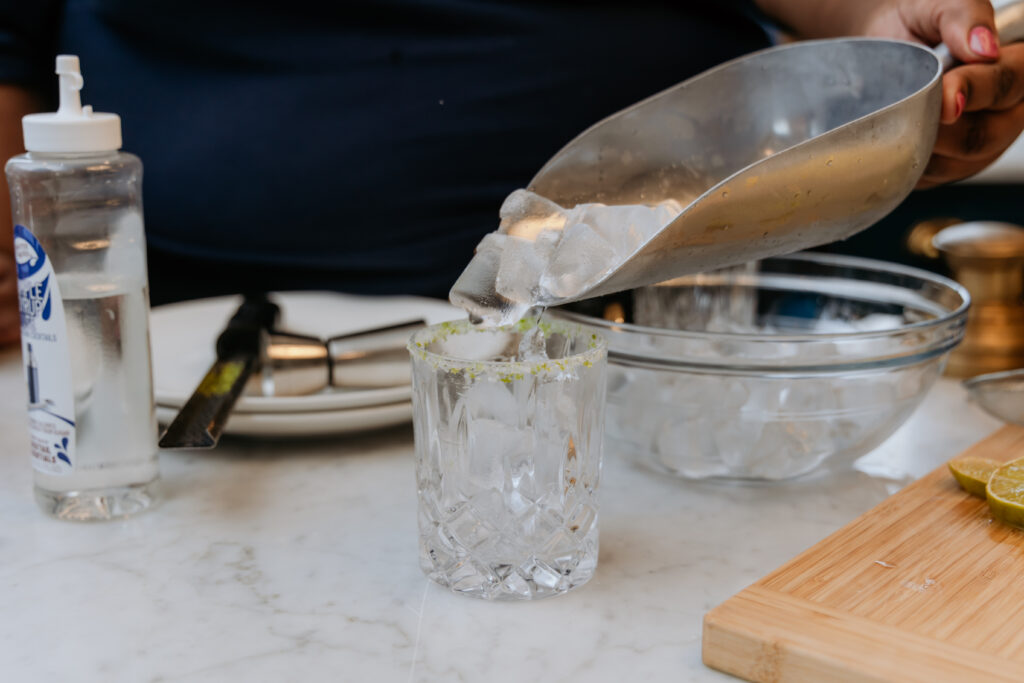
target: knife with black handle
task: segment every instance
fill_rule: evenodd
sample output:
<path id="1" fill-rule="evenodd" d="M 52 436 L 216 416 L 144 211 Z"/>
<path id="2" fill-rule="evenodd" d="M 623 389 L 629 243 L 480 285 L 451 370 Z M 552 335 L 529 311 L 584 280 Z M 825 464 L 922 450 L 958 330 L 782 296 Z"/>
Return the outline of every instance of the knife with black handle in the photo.
<path id="1" fill-rule="evenodd" d="M 267 299 L 265 294 L 247 295 L 218 338 L 216 344 L 217 361 L 213 364 L 189 399 L 161 437 L 159 444 L 160 448 L 213 448 L 217 443 L 231 410 L 250 377 L 260 366 L 263 345 L 267 334 L 275 325 L 279 315 L 279 307 Z"/>

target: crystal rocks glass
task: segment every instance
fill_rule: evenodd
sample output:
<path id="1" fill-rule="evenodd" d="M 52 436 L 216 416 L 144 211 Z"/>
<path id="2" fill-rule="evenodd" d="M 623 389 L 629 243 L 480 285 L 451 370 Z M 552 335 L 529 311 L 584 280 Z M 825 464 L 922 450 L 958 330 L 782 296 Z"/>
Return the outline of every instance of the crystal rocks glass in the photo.
<path id="1" fill-rule="evenodd" d="M 476 327 L 463 320 L 423 328 L 409 341 L 413 370 L 413 403 L 419 514 L 420 565 L 429 578 L 459 593 L 494 600 L 526 600 L 561 594 L 587 582 L 595 571 L 598 554 L 598 517 L 597 494 L 601 464 L 606 386 L 606 344 L 603 338 L 570 323 L 540 321 L 528 318 L 515 325 L 493 328 Z"/>

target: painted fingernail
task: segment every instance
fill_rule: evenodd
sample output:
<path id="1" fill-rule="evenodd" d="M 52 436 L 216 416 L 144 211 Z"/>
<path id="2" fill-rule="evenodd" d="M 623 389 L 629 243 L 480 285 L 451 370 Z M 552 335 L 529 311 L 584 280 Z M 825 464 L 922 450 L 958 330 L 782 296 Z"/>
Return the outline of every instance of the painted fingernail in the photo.
<path id="1" fill-rule="evenodd" d="M 981 26 L 977 26 L 970 31 L 969 36 L 969 46 L 972 51 L 979 56 L 994 59 L 999 57 L 999 46 L 998 41 L 994 35 L 987 27 Z"/>
<path id="2" fill-rule="evenodd" d="M 955 103 L 956 107 L 955 112 L 955 118 L 959 119 L 963 112 L 965 108 L 966 104 L 966 95 L 962 92 L 957 92 L 955 99 Z"/>

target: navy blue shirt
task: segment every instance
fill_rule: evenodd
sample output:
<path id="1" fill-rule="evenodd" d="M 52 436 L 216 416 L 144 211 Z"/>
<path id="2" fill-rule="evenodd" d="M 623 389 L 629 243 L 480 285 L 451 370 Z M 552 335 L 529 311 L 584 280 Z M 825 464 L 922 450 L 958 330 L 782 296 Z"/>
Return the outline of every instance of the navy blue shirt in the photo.
<path id="1" fill-rule="evenodd" d="M 550 156 L 579 132 L 605 116 L 721 62 L 766 45 L 768 39 L 741 2 L 508 2 L 477 0 L 401 0 L 336 3 L 199 0 L 0 0 L 0 80 L 22 83 L 50 97 L 57 93 L 52 61 L 57 52 L 80 55 L 85 81 L 82 102 L 122 115 L 124 148 L 140 156 L 145 166 L 144 201 L 154 302 L 252 289 L 330 288 L 343 291 L 445 295 L 483 234 L 496 228 L 499 203 L 513 189 L 524 186 Z"/>

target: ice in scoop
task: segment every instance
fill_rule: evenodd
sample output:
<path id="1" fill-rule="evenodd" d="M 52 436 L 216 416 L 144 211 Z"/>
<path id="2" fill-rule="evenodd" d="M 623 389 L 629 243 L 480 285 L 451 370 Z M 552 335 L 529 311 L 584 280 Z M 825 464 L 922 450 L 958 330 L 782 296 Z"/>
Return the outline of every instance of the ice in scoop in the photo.
<path id="1" fill-rule="evenodd" d="M 606 205 L 598 203 L 579 204 L 570 210 L 528 190 L 517 190 L 507 197 L 500 210 L 500 224 L 498 230 L 485 236 L 477 248 L 474 256 L 451 290 L 450 300 L 467 311 L 472 319 L 491 325 L 512 324 L 533 309 L 571 298 L 586 291 L 629 258 L 637 249 L 677 216 L 683 208 L 678 202 L 670 200 L 654 205 Z"/>

